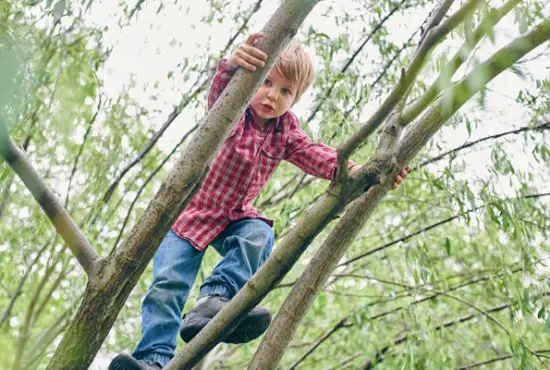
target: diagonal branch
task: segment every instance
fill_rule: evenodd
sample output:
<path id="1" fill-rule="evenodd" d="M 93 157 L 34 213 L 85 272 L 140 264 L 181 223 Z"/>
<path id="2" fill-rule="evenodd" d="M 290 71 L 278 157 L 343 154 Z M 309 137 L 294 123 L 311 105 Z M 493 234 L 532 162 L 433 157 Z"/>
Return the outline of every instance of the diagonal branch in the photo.
<path id="1" fill-rule="evenodd" d="M 0 154 L 18 175 L 37 201 L 63 239 L 67 244 L 90 279 L 95 278 L 95 270 L 96 263 L 102 259 L 91 246 L 84 235 L 74 222 L 69 214 L 49 187 L 45 184 L 29 162 L 22 151 L 13 142 L 7 130 L 4 120 L 0 116 Z"/>
<path id="2" fill-rule="evenodd" d="M 343 157 L 347 159 L 352 153 L 358 147 L 379 127 L 415 81 L 430 51 L 454 29 L 468 16 L 474 11 L 479 0 L 469 0 L 454 14 L 443 23 L 429 31 L 406 71 L 403 74 L 401 81 L 390 93 L 381 106 L 359 130 L 347 140 L 340 145 L 339 149 Z"/>
<path id="3" fill-rule="evenodd" d="M 386 15 L 382 19 L 371 31 L 359 47 L 353 54 L 349 59 L 344 66 L 340 71 L 339 74 L 344 74 L 364 48 L 366 45 L 378 31 L 385 23 L 407 0 L 403 0 L 398 4 Z M 324 95 L 321 101 L 315 108 L 308 118 L 304 122 L 311 122 L 326 100 L 331 94 L 333 90 L 336 85 L 336 80 L 334 80 Z"/>
<path id="4" fill-rule="evenodd" d="M 419 123 L 413 126 L 400 143 L 397 149 L 397 162 L 403 164 L 405 159 L 414 156 L 426 145 L 429 140 L 447 121 L 451 116 L 475 94 L 500 73 L 510 67 L 529 52 L 550 39 L 550 20 L 544 20 L 527 33 L 517 38 L 504 47 L 500 49 L 487 61 L 479 65 L 457 84 L 450 88 L 448 93 L 451 99 L 440 99 L 434 107 L 424 114 Z"/>
<path id="5" fill-rule="evenodd" d="M 529 131 L 539 131 L 550 130 L 550 122 L 546 122 L 535 126 L 528 126 L 517 129 L 504 132 L 484 137 L 474 141 L 467 143 L 455 148 L 449 150 L 435 157 L 429 159 L 423 162 L 417 166 L 417 168 L 426 166 L 427 165 L 436 162 L 449 155 L 456 155 L 456 153 L 485 141 L 493 140 L 509 135 L 513 135 Z"/>
<path id="6" fill-rule="evenodd" d="M 507 354 L 501 356 L 480 362 L 475 363 L 462 367 L 461 367 L 457 370 L 468 370 L 476 368 L 485 365 L 491 364 L 497 362 L 506 360 L 511 358 L 515 355 L 511 354 Z M 550 349 L 545 349 L 547 350 L 537 350 L 534 352 L 538 355 L 543 355 L 547 353 L 550 353 Z"/>
<path id="7" fill-rule="evenodd" d="M 10 174 L 8 180 L 4 179 L 3 187 L 4 187 L 0 201 L 0 219 L 1 219 L 4 211 L 8 203 L 10 195 L 10 189 L 13 182 L 14 178 L 13 174 Z M 31 140 L 31 136 L 27 135 L 21 145 L 22 150 L 26 152 Z"/>
<path id="8" fill-rule="evenodd" d="M 280 53 L 295 35 L 302 22 L 319 0 L 286 0 L 273 15 L 264 28 L 265 37 L 259 40 L 257 47 L 266 53 L 268 57 L 265 67 L 252 72 L 241 69 L 237 70 L 225 89 L 206 116 L 193 137 L 144 212 L 130 232 L 130 236 L 115 253 L 104 261 L 99 280 L 87 285 L 86 294 L 73 320 L 65 334 L 48 366 L 49 370 L 64 368 L 87 368 L 97 352 L 131 291 L 134 287 L 172 224 L 195 194 L 208 170 L 208 166 L 232 128 L 242 115 L 248 103 L 274 64 Z M 210 347 L 206 350 L 197 348 L 197 339 L 209 331 L 205 329 L 190 343 L 184 349 L 188 351 L 199 350 L 200 356 L 192 355 L 190 360 L 194 365 L 203 354 L 214 346 L 213 341 L 209 340 L 201 344 Z M 167 368 L 191 367 L 192 365 L 173 364 L 178 355 Z"/>
<path id="9" fill-rule="evenodd" d="M 403 117 L 404 121 L 409 122 L 413 120 L 436 98 L 437 94 L 442 88 L 445 82 L 449 81 L 454 74 L 466 60 L 471 51 L 496 24 L 518 4 L 522 0 L 510 0 L 498 9 L 493 9 L 483 18 L 478 27 L 474 30 L 472 38 L 465 41 L 461 47 L 443 69 L 439 76 L 422 96 L 422 97 L 405 110 Z"/>

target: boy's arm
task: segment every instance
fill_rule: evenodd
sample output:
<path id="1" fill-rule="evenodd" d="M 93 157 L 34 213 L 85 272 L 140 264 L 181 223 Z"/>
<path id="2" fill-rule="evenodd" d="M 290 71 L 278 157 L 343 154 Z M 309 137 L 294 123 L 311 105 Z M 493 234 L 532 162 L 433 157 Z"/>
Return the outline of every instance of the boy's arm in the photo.
<path id="1" fill-rule="evenodd" d="M 337 165 L 337 155 L 336 150 L 321 143 L 313 143 L 309 137 L 300 127 L 298 119 L 290 112 L 290 119 L 291 119 L 289 139 L 287 143 L 285 159 L 301 168 L 305 172 L 317 177 L 329 180 L 333 180 L 336 173 Z M 410 167 L 406 167 L 395 177 L 395 181 L 392 185 L 391 189 L 397 189 L 406 177 L 410 171 Z M 360 168 L 360 165 L 348 160 L 348 170 L 350 176 L 354 176 Z"/>
<path id="2" fill-rule="evenodd" d="M 291 120 L 289 136 L 287 143 L 285 159 L 294 164 L 310 175 L 329 180 L 333 180 L 337 166 L 337 155 L 336 150 L 322 143 L 313 143 L 307 134 L 301 128 L 298 120 L 294 114 L 290 112 L 289 116 Z M 357 165 L 351 161 L 348 161 L 348 169 Z"/>
<path id="3" fill-rule="evenodd" d="M 219 63 L 209 91 L 208 98 L 208 110 L 210 110 L 216 101 L 228 84 L 230 80 L 233 76 L 236 70 L 230 67 L 227 62 L 227 59 L 221 59 Z"/>
<path id="4" fill-rule="evenodd" d="M 301 168 L 305 172 L 314 176 L 329 180 L 333 180 L 336 173 L 337 163 L 337 155 L 336 150 L 321 143 L 313 143 L 309 137 L 300 127 L 299 122 L 295 115 L 290 112 L 289 116 L 291 120 L 289 139 L 287 143 L 286 154 L 285 159 Z M 392 185 L 392 189 L 397 189 L 410 171 L 408 166 L 395 177 L 395 181 Z M 348 160 L 348 170 L 350 176 L 354 176 L 360 167 L 360 165 Z"/>

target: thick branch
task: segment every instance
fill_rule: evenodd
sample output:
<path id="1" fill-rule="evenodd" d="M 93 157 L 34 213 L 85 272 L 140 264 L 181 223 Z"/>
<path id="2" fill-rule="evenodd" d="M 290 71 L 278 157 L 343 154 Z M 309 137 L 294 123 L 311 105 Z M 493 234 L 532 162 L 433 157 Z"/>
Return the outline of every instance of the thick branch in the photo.
<path id="1" fill-rule="evenodd" d="M 292 340 L 299 323 L 305 315 L 308 309 L 320 290 L 355 237 L 363 227 L 364 223 L 383 196 L 388 191 L 388 187 L 378 187 L 378 191 L 363 195 L 349 205 L 347 210 L 337 223 L 312 260 L 308 265 L 295 286 L 286 299 L 277 316 L 270 326 L 252 360 L 247 369 L 276 369 L 288 344 Z"/>
<path id="2" fill-rule="evenodd" d="M 443 23 L 430 31 L 421 45 L 403 76 L 400 83 L 395 87 L 384 101 L 381 106 L 363 126 L 353 135 L 347 140 L 341 144 L 339 148 L 343 157 L 347 159 L 355 149 L 361 145 L 384 121 L 389 114 L 407 91 L 412 85 L 419 73 L 429 53 L 433 48 L 438 43 L 464 20 L 467 16 L 473 12 L 479 0 L 470 0 Z"/>
<path id="3" fill-rule="evenodd" d="M 22 151 L 13 142 L 8 132 L 2 117 L 0 117 L 0 154 L 17 174 L 39 204 L 74 255 L 87 274 L 89 279 L 93 279 L 95 274 L 94 268 L 96 263 L 101 259 L 97 253 L 91 246 L 84 235 L 74 222 L 69 214 L 49 187 L 45 184 L 29 162 Z"/>
<path id="4" fill-rule="evenodd" d="M 510 67 L 529 52 L 550 39 L 550 20 L 545 20 L 525 35 L 517 38 L 494 54 L 490 59 L 477 67 L 462 80 L 451 88 L 448 94 L 451 98 L 450 102 L 445 99 L 440 99 L 436 105 L 427 112 L 417 124 L 413 126 L 400 143 L 397 149 L 398 162 L 402 164 L 407 163 L 407 159 L 416 155 L 426 144 L 429 140 L 461 106 L 495 77 L 503 71 Z"/>
<path id="5" fill-rule="evenodd" d="M 191 88 L 191 91 L 187 92 L 182 100 L 172 111 L 163 125 L 152 137 L 135 159 L 123 168 L 118 176 L 111 184 L 108 188 L 103 197 L 103 202 L 107 203 L 127 172 L 140 162 L 152 149 L 161 137 L 188 104 L 192 102 L 207 86 L 210 80 L 206 79 L 195 89 Z M 239 28 L 229 39 L 226 45 L 219 55 L 224 55 L 230 49 L 237 38 L 246 28 L 251 18 L 259 10 L 263 0 L 258 0 Z M 204 68 L 202 73 L 198 77 L 193 87 L 201 80 L 201 78 L 208 68 Z"/>
<path id="6" fill-rule="evenodd" d="M 49 364 L 47 369 L 62 369 L 85 368 L 89 365 L 116 318 L 121 308 L 170 227 L 198 189 L 211 161 L 236 122 L 241 116 L 249 101 L 274 64 L 279 54 L 290 41 L 307 15 L 318 1 L 287 0 L 280 7 L 264 28 L 265 37 L 259 40 L 257 46 L 269 56 L 265 67 L 252 72 L 241 69 L 237 71 L 188 144 L 182 155 L 137 223 L 129 234 L 130 236 L 103 267 L 101 278 L 95 285 L 88 285 L 85 297 L 72 323 L 63 338 L 53 358 Z M 196 349 L 202 355 L 214 346 L 208 339 L 200 350 L 196 345 L 198 336 L 184 348 L 191 352 Z M 167 369 L 193 366 L 188 364 L 169 364 Z M 194 365 L 200 359 L 196 352 L 191 357 L 191 361 Z M 199 335 L 205 335 L 209 331 L 205 329 Z"/>

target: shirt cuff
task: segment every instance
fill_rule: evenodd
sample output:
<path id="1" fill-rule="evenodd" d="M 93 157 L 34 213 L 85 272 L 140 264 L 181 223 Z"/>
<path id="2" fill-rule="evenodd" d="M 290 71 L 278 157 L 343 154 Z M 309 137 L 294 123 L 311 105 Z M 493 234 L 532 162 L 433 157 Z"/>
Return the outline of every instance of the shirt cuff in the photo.
<path id="1" fill-rule="evenodd" d="M 219 67 L 220 71 L 229 74 L 234 74 L 237 70 L 239 68 L 235 68 L 235 69 L 228 65 L 227 58 L 222 58 L 219 63 L 218 69 Z"/>
<path id="2" fill-rule="evenodd" d="M 332 170 L 331 178 L 331 182 L 333 182 L 334 181 L 338 171 L 338 167 L 336 164 Z M 348 162 L 348 171 L 353 167 L 357 166 L 361 166 L 361 165 L 350 160 Z"/>

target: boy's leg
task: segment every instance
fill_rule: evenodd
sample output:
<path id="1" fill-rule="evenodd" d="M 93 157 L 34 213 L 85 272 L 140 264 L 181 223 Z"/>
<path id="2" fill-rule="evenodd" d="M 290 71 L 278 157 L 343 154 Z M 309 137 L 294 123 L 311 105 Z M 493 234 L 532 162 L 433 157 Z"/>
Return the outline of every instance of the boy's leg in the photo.
<path id="1" fill-rule="evenodd" d="M 255 219 L 248 219 L 235 222 L 225 229 L 211 245 L 224 257 L 214 269 L 212 274 L 201 287 L 197 306 L 186 315 L 180 333 L 183 340 L 187 342 L 193 338 L 221 309 L 244 285 L 270 255 L 274 239 L 272 228 L 263 221 Z M 263 307 L 256 307 L 245 316 L 237 328 L 223 340 L 229 343 L 243 343 L 254 339 L 261 335 L 268 327 L 271 321 L 271 313 Z"/>
<path id="2" fill-rule="evenodd" d="M 132 355 L 137 359 L 147 359 L 158 363 L 163 366 L 173 357 L 177 343 L 177 335 L 181 322 L 181 314 L 191 288 L 196 279 L 204 253 L 197 250 L 186 240 L 179 237 L 174 233 L 170 231 L 162 242 L 153 259 L 153 281 L 142 303 L 142 338 Z"/>
<path id="3" fill-rule="evenodd" d="M 199 297 L 218 295 L 230 299 L 239 291 L 267 259 L 271 253 L 274 241 L 273 229 L 266 223 L 259 219 L 245 219 L 230 224 L 215 240 L 212 245 L 223 257 L 214 269 L 210 277 L 206 279 L 200 289 Z"/>

